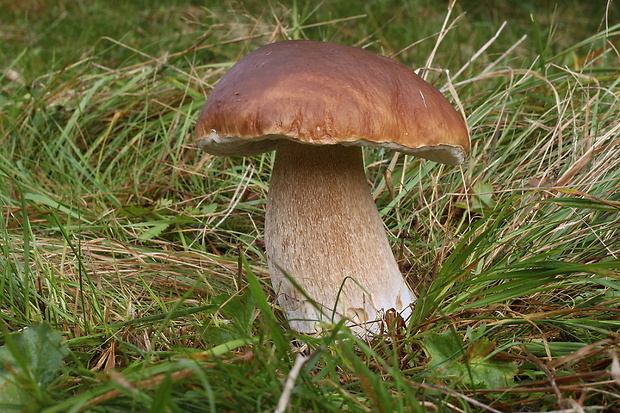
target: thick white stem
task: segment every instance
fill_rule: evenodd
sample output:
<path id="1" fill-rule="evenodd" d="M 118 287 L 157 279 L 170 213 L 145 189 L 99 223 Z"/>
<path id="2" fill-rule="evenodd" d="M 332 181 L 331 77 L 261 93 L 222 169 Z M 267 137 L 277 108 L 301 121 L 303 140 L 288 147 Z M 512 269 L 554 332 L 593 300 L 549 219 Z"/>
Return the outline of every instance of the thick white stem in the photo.
<path id="1" fill-rule="evenodd" d="M 365 177 L 361 148 L 336 145 L 314 146 L 282 141 L 278 144 L 276 159 L 271 179 L 266 213 L 265 232 L 266 249 L 272 283 L 278 297 L 278 302 L 285 312 L 291 328 L 301 332 L 312 333 L 321 330 L 319 322 L 336 322 L 346 316 L 359 335 L 377 334 L 386 310 L 394 309 L 406 317 L 410 314 L 410 305 L 416 298 L 407 286 L 397 266 Z M 316 308 L 291 283 L 284 274 L 291 277 L 320 308 Z"/>

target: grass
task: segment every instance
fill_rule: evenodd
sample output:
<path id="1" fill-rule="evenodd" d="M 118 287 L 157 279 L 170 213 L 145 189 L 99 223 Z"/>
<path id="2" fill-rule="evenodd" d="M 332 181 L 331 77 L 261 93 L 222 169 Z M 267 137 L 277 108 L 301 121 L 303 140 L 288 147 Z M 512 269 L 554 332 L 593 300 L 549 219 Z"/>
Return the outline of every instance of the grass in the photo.
<path id="1" fill-rule="evenodd" d="M 87 412 L 276 411 L 614 411 L 619 409 L 620 245 L 620 112 L 617 7 L 599 1 L 586 12 L 580 1 L 544 5 L 526 1 L 504 6 L 463 1 L 451 8 L 429 2 L 374 1 L 365 6 L 343 1 L 313 5 L 301 3 L 228 2 L 207 7 L 180 1 L 156 8 L 149 2 L 31 2 L 1 4 L 7 15 L 0 27 L 0 49 L 0 226 L 1 391 L 0 411 Z M 269 289 L 262 243 L 263 216 L 272 154 L 251 158 L 220 158 L 197 152 L 191 138 L 194 121 L 212 86 L 238 58 L 269 40 L 299 37 L 363 46 L 416 68 L 467 113 L 473 144 L 472 155 L 462 167 L 448 167 L 384 151 L 366 152 L 367 175 L 403 272 L 420 297 L 408 326 L 370 344 L 361 341 L 339 324 L 323 337 L 307 337 L 287 330 Z"/>

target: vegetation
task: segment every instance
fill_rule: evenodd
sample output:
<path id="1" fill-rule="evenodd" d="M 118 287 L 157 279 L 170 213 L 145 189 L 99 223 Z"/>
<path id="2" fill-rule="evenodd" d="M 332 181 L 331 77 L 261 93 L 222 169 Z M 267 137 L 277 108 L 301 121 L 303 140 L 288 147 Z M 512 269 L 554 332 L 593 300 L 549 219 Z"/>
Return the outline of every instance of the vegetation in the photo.
<path id="1" fill-rule="evenodd" d="M 620 409 L 620 122 L 620 28 L 617 4 L 611 2 L 446 2 L 377 0 L 366 2 L 211 2 L 138 2 L 1 1 L 3 19 L 0 25 L 0 322 L 0 411 L 14 412 L 365 411 L 612 411 Z M 368 344 L 338 324 L 320 338 L 289 332 L 271 295 L 262 245 L 264 206 L 273 154 L 250 158 L 221 158 L 198 152 L 192 144 L 192 126 L 211 88 L 234 61 L 262 44 L 286 38 L 325 40 L 365 47 L 416 68 L 467 114 L 473 142 L 472 155 L 462 167 L 449 167 L 384 151 L 367 151 L 368 179 L 405 275 L 420 297 L 409 323 Z"/>

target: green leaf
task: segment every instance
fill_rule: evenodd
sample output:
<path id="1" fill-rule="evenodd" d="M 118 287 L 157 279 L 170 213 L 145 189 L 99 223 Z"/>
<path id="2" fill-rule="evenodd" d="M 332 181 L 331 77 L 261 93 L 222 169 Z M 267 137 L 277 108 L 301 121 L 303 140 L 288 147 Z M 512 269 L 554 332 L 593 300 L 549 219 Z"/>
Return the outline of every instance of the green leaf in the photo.
<path id="1" fill-rule="evenodd" d="M 447 379 L 456 380 L 469 387 L 486 388 L 499 388 L 509 386 L 512 382 L 517 370 L 514 362 L 501 360 L 493 356 L 496 344 L 483 337 L 471 344 L 465 352 L 460 336 L 449 330 L 441 334 L 435 333 L 429 334 L 424 340 L 425 351 L 431 359 L 430 369 L 434 370 Z"/>
<path id="2" fill-rule="evenodd" d="M 236 295 L 232 297 L 228 294 L 222 294 L 214 298 L 212 304 L 219 306 L 219 311 L 210 322 L 209 326 L 204 330 L 204 338 L 213 345 L 218 345 L 238 339 L 249 337 L 251 328 L 254 322 L 256 305 L 254 297 L 248 288 L 243 294 Z"/>
<path id="3" fill-rule="evenodd" d="M 482 182 L 476 182 L 473 186 L 474 195 L 472 199 L 472 209 L 475 211 L 479 211 L 487 209 L 491 209 L 495 208 L 496 204 L 495 200 L 493 199 L 494 189 L 492 185 L 488 183 Z"/>
<path id="4" fill-rule="evenodd" d="M 32 400 L 28 393 L 16 380 L 9 372 L 0 372 L 0 411 L 5 412 L 13 412 L 11 411 L 19 412 L 23 411 L 23 406 L 30 404 Z"/>
<path id="5" fill-rule="evenodd" d="M 162 221 L 164 222 L 158 221 L 160 222 L 147 223 L 148 229 L 141 233 L 138 238 L 142 241 L 147 241 L 153 238 L 157 237 L 167 230 L 170 225 L 170 221 Z"/>
<path id="6" fill-rule="evenodd" d="M 473 212 L 481 213 L 485 211 L 491 211 L 497 206 L 497 202 L 493 199 L 494 191 L 493 185 L 485 182 L 476 182 L 473 186 L 469 204 L 465 202 L 457 202 L 454 206 Z"/>
<path id="7" fill-rule="evenodd" d="M 496 347 L 494 342 L 491 342 L 488 338 L 483 337 L 470 345 L 466 353 L 466 361 L 471 368 L 472 384 L 480 383 L 486 388 L 496 388 L 505 387 L 511 384 L 517 371 L 515 363 L 511 361 L 500 360 L 492 355 Z"/>
<path id="8" fill-rule="evenodd" d="M 16 335 L 6 335 L 6 345 L 0 347 L 0 407 L 6 409 L 11 405 L 25 405 L 31 400 L 31 392 L 37 392 L 49 386 L 63 366 L 63 359 L 68 353 L 68 349 L 62 342 L 62 336 L 59 332 L 53 331 L 48 324 L 29 326 Z"/>

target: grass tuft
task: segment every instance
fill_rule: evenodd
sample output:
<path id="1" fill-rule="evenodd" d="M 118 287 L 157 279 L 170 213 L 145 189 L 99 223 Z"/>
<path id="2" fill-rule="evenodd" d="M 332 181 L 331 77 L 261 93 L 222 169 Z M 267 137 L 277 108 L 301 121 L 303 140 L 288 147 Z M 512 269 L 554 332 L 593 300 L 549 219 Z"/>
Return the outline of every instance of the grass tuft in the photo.
<path id="1" fill-rule="evenodd" d="M 156 7 L 141 1 L 129 3 L 0 2 L 5 18 L 0 26 L 0 305 L 0 410 L 53 412 L 162 411 L 417 411 L 613 411 L 620 407 L 617 389 L 620 375 L 620 126 L 618 13 L 612 2 L 545 4 L 528 1 L 503 5 L 461 0 L 448 4 L 387 0 L 358 5 L 343 1 L 309 5 L 298 2 L 229 2 L 209 6 L 175 1 Z M 433 83 L 467 116 L 473 143 L 471 158 L 462 167 L 448 167 L 386 151 L 365 152 L 368 179 L 403 273 L 420 298 L 406 326 L 367 344 L 339 324 L 319 338 L 288 331 L 269 287 L 262 237 L 265 202 L 273 154 L 250 158 L 221 158 L 198 152 L 192 144 L 193 122 L 214 84 L 236 60 L 262 44 L 288 38 L 303 38 L 357 45 L 402 61 Z"/>

